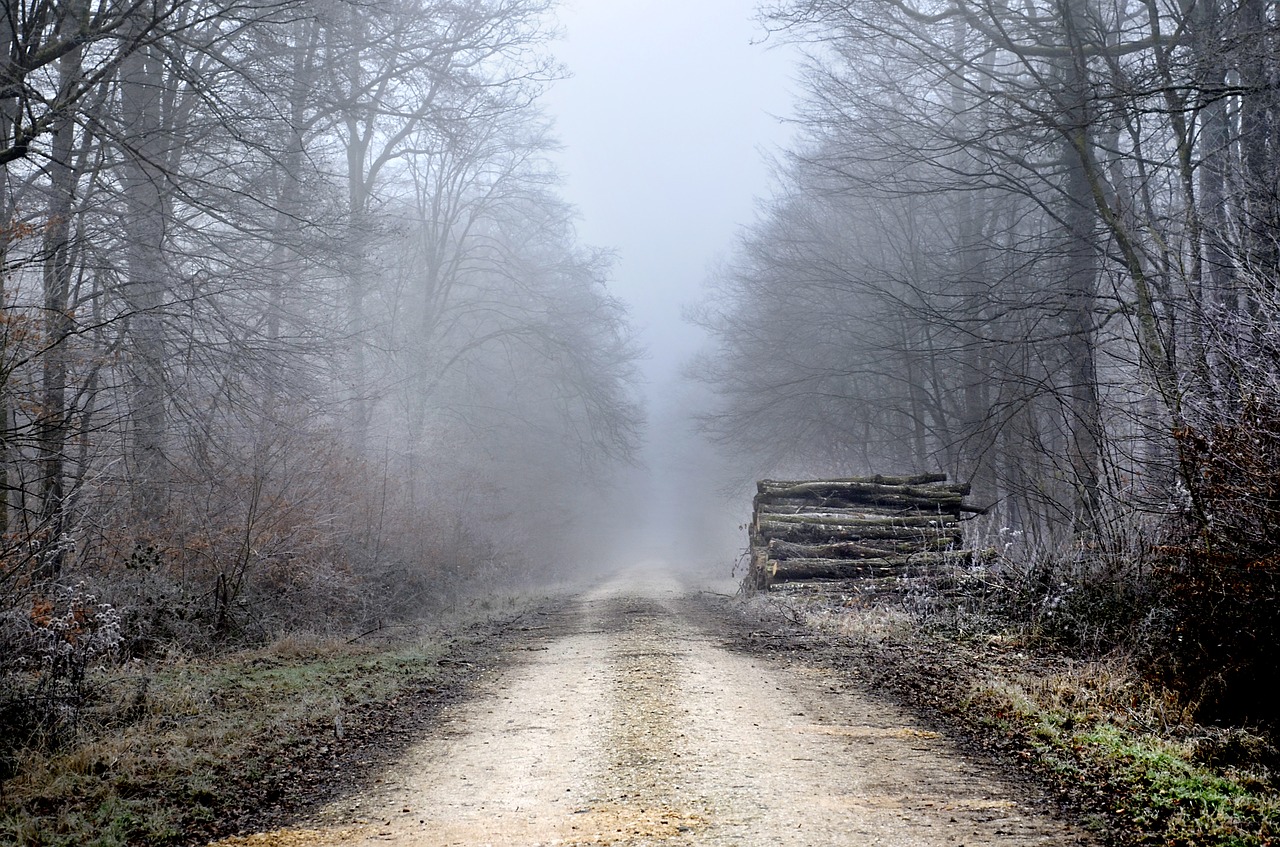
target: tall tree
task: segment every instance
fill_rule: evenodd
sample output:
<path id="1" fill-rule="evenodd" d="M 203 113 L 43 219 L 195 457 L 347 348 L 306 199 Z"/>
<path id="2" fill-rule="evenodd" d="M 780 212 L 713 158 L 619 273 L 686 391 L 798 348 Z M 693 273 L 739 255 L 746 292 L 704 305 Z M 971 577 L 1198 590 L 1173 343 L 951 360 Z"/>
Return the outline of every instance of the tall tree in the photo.
<path id="1" fill-rule="evenodd" d="M 48 201 L 43 247 L 43 302 L 44 318 L 43 401 L 38 420 L 38 443 L 40 467 L 40 520 L 45 541 L 40 574 L 47 579 L 59 576 L 64 552 L 63 526 L 66 494 L 64 460 L 70 422 L 67 400 L 68 379 L 67 348 L 74 324 L 69 309 L 72 271 L 71 241 L 73 211 L 79 175 L 75 164 L 76 130 L 75 112 L 69 107 L 53 116 L 48 169 Z M 74 92 L 83 84 L 82 47 L 75 46 L 59 58 L 57 101 L 74 103 Z M 68 4 L 55 32 L 59 40 L 69 39 L 82 30 L 90 15 L 90 4 L 83 0 Z"/>

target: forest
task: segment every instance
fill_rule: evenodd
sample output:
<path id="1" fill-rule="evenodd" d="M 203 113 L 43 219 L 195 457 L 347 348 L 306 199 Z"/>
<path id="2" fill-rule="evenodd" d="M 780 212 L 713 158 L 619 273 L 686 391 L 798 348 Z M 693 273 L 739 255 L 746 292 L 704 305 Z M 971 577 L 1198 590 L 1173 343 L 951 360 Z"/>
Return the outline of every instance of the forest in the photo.
<path id="1" fill-rule="evenodd" d="M 715 342 L 690 370 L 717 394 L 702 423 L 712 437 L 758 460 L 757 472 L 825 477 L 911 470 L 942 471 L 971 487 L 990 517 L 969 527 L 1003 556 L 1002 590 L 1010 605 L 1098 652 L 1127 642 L 1206 716 L 1275 720 L 1265 695 L 1274 672 L 1280 505 L 1280 301 L 1280 106 L 1277 4 L 1263 0 L 858 0 L 795 0 L 768 5 L 761 13 L 772 33 L 804 47 L 796 143 L 777 162 L 778 185 L 695 313 Z"/>
<path id="2" fill-rule="evenodd" d="M 0 677 L 6 723 L 57 721 L 88 668 L 105 659 L 251 643 L 291 630 L 358 632 L 442 608 L 492 585 L 556 579 L 569 571 L 545 563 L 572 556 L 572 512 L 636 447 L 641 415 L 631 386 L 637 349 L 622 306 L 606 289 L 610 255 L 580 242 L 549 155 L 555 144 L 539 96 L 562 72 L 547 48 L 552 29 L 544 0 L 213 0 L 7 0 L 0 26 Z"/>
<path id="3" fill-rule="evenodd" d="M 759 42 L 797 55 L 791 142 L 772 152 L 772 184 L 711 270 L 686 280 L 688 321 L 706 341 L 676 383 L 645 386 L 647 343 L 672 362 L 691 328 L 636 327 L 617 283 L 619 253 L 586 240 L 560 148 L 553 93 L 573 72 L 557 59 L 562 11 L 554 0 L 5 0 L 0 18 L 0 802 L 0 839 L 33 844 L 186 844 L 289 822 L 358 783 L 366 744 L 400 750 L 456 704 L 464 717 L 491 662 L 546 670 L 538 703 L 565 703 L 572 638 L 596 645 L 580 729 L 545 720 L 573 744 L 596 738 L 624 810 L 638 802 L 624 758 L 678 764 L 685 735 L 654 733 L 643 701 L 674 728 L 736 650 L 771 662 L 786 653 L 963 734 L 1006 771 L 1064 783 L 1133 844 L 1206 844 L 1165 825 L 1189 815 L 1230 817 L 1232 844 L 1265 844 L 1280 825 L 1280 708 L 1273 694 L 1280 625 L 1280 4 L 1277 0 L 761 0 Z M 753 554 L 722 546 L 718 518 L 745 519 L 754 492 L 797 576 L 826 582 L 810 595 L 706 589 L 618 574 L 616 548 L 632 546 L 644 578 L 715 548 L 723 582 Z M 614 168 L 695 174 L 709 162 L 667 162 L 634 146 L 591 151 Z M 849 537 L 807 531 L 800 494 L 864 527 Z M 618 62 L 675 62 L 654 40 L 600 48 Z M 691 188 L 648 216 L 713 207 Z M 781 695 L 766 704 L 780 726 L 806 714 Z M 699 107 L 664 94 L 673 121 Z M 1071 769 L 1100 749 L 1108 767 Z M 911 744 L 941 734 L 905 728 Z M 870 576 L 894 582 L 873 598 Z"/>

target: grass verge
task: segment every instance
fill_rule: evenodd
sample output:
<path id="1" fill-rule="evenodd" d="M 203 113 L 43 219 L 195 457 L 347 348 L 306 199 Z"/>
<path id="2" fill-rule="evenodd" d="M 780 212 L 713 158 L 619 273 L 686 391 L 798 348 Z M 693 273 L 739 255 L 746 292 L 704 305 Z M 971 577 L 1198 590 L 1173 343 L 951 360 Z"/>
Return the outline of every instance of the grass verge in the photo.
<path id="1" fill-rule="evenodd" d="M 1280 842 L 1280 758 L 1272 741 L 1253 730 L 1195 725 L 1188 710 L 1166 691 L 1144 681 L 1122 655 L 1091 663 L 1029 649 L 1014 633 L 944 634 L 892 603 L 856 603 L 829 589 L 760 596 L 748 603 L 748 611 L 806 642 L 797 657 L 858 676 L 862 683 L 943 724 L 951 734 L 1050 785 L 1072 816 L 1080 819 L 1106 843 L 1126 847 L 1262 847 Z"/>
<path id="2" fill-rule="evenodd" d="M 16 775 L 0 785 L 0 843 L 47 847 L 192 844 L 281 821 L 343 790 L 411 737 L 446 702 L 457 697 L 469 678 L 496 652 L 502 638 L 517 635 L 525 612 L 513 604 L 503 615 L 378 645 L 299 637 L 286 637 L 268 646 L 216 659 L 177 657 L 145 666 L 137 664 L 106 673 L 99 681 L 98 705 L 84 720 L 77 743 L 54 752 L 25 751 Z"/>

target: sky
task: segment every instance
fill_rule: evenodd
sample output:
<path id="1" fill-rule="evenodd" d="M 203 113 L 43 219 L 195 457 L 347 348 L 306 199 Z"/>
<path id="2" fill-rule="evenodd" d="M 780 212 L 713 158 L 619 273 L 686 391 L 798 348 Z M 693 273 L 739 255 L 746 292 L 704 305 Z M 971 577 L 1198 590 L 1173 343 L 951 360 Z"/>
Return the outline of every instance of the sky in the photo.
<path id="1" fill-rule="evenodd" d="M 650 542 L 651 557 L 675 555 L 652 539 L 663 539 L 685 551 L 701 544 L 723 558 L 726 533 L 739 534 L 731 516 L 710 516 L 690 504 L 710 504 L 717 483 L 707 455 L 692 437 L 686 410 L 695 387 L 682 383 L 679 370 L 705 341 L 701 331 L 683 320 L 682 309 L 698 300 L 709 268 L 732 252 L 735 236 L 754 217 L 757 198 L 768 196 L 770 183 L 768 156 L 784 145 L 791 132 L 784 119 L 791 111 L 795 55 L 783 46 L 770 46 L 754 16 L 755 0 L 563 0 L 558 16 L 565 35 L 554 49 L 571 76 L 553 87 L 545 102 L 563 146 L 559 159 L 566 181 L 562 193 L 580 210 L 579 236 L 584 243 L 617 252 L 612 291 L 625 301 L 647 355 L 642 365 L 650 424 L 643 469 L 623 483 L 649 512 L 633 522 Z"/>
<path id="2" fill-rule="evenodd" d="M 765 34 L 754 20 L 754 0 L 563 0 L 558 16 L 565 34 L 554 50 L 572 76 L 556 85 L 545 101 L 564 147 L 560 157 L 566 198 L 581 210 L 579 233 L 585 243 L 617 250 L 614 292 L 627 301 L 650 355 L 644 366 L 651 390 L 663 390 L 681 361 L 697 346 L 697 331 L 681 320 L 681 306 L 696 300 L 710 264 L 730 251 L 736 230 L 753 218 L 755 197 L 768 194 L 769 180 L 764 154 L 781 146 L 790 131 L 781 118 L 789 113 L 792 64 L 786 49 L 770 49 L 761 43 Z"/>

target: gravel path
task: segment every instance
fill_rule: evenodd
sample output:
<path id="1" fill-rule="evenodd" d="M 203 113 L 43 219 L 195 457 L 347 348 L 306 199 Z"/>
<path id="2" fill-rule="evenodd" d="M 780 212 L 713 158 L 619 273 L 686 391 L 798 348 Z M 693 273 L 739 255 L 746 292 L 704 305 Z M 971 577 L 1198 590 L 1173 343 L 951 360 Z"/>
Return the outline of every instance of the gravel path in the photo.
<path id="1" fill-rule="evenodd" d="M 551 622 L 544 638 L 484 686 L 476 697 L 446 709 L 439 727 L 368 791 L 327 808 L 308 826 L 220 842 L 255 847 L 290 845 L 760 845 L 907 845 L 959 847 L 1085 843 L 1080 834 L 1019 802 L 1020 793 L 908 716 L 825 675 L 730 651 L 676 581 L 628 574 L 582 597 L 577 606 Z"/>

